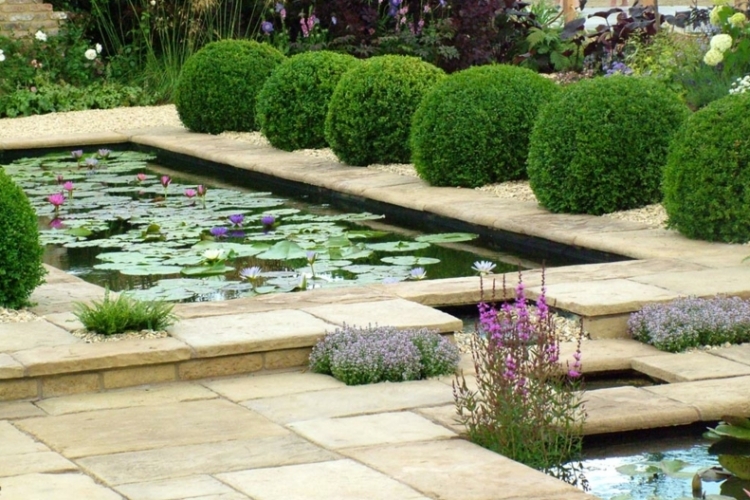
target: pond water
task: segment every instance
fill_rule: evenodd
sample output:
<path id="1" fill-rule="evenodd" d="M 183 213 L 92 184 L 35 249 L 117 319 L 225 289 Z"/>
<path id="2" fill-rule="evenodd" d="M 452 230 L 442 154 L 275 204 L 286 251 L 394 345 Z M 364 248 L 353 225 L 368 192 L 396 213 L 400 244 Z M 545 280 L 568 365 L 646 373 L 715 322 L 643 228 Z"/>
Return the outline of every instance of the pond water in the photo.
<path id="1" fill-rule="evenodd" d="M 496 263 L 495 273 L 528 267 L 528 262 L 479 246 L 475 235 L 464 233 L 423 233 L 390 226 L 381 214 L 340 212 L 326 205 L 315 205 L 283 198 L 266 191 L 254 191 L 169 170 L 150 163 L 153 157 L 141 152 L 85 152 L 78 157 L 70 152 L 17 160 L 3 168 L 23 188 L 39 216 L 41 240 L 46 246 L 45 262 L 88 281 L 117 291 L 126 290 L 136 298 L 175 301 L 221 300 L 257 294 L 418 279 L 433 279 L 474 275 L 472 264 L 480 259 Z"/>
<path id="2" fill-rule="evenodd" d="M 685 498 L 695 498 L 692 489 L 692 480 L 696 472 L 718 465 L 717 457 L 706 452 L 712 442 L 701 437 L 700 433 L 689 433 L 685 436 L 664 438 L 650 437 L 619 444 L 597 444 L 586 447 L 582 464 L 582 472 L 589 484 L 589 493 L 606 500 L 675 500 Z M 706 499 L 747 499 L 741 488 L 750 488 L 750 484 L 733 479 L 719 482 L 702 482 L 702 493 Z"/>

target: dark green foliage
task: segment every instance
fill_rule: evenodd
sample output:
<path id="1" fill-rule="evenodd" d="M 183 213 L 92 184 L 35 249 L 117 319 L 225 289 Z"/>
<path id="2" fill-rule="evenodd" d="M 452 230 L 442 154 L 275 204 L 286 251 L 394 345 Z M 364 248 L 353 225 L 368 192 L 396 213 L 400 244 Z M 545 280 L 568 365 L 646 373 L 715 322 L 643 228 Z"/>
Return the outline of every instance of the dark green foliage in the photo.
<path id="1" fill-rule="evenodd" d="M 128 331 L 139 331 L 145 329 L 160 331 L 164 329 L 175 322 L 176 318 L 172 313 L 173 304 L 162 302 L 139 301 L 120 294 L 117 298 L 112 299 L 107 289 L 103 301 L 92 301 L 91 305 L 78 302 L 73 304 L 75 315 L 87 330 L 106 335 L 121 333 Z"/>
<path id="2" fill-rule="evenodd" d="M 360 61 L 351 56 L 327 51 L 316 51 L 299 54 L 287 60 L 275 69 L 266 82 L 258 96 L 256 111 L 256 118 L 258 127 L 274 147 L 289 151 L 297 149 L 327 147 L 324 135 L 324 126 L 330 98 L 341 76 Z"/>
<path id="3" fill-rule="evenodd" d="M 725 97 L 712 103 L 692 115 L 679 131 L 671 145 L 663 179 L 664 205 L 669 217 L 669 224 L 688 237 L 712 241 L 735 242 L 746 242 L 750 240 L 750 95 L 738 94 Z"/>
<path id="4" fill-rule="evenodd" d="M 332 149 L 339 159 L 350 165 L 363 166 L 374 163 L 406 163 L 410 161 L 409 134 L 412 116 L 424 94 L 445 76 L 443 71 L 414 57 L 398 56 L 383 56 L 368 59 L 342 76 L 331 98 L 325 126 L 325 136 Z"/>
<path id="5" fill-rule="evenodd" d="M 270 45 L 244 40 L 225 40 L 208 44 L 188 59 L 184 65 L 177 84 L 175 102 L 180 118 L 187 128 L 194 131 L 216 134 L 229 130 L 236 131 L 250 131 L 257 130 L 255 111 L 257 96 L 266 80 L 277 65 L 284 61 L 284 55 Z"/>
<path id="6" fill-rule="evenodd" d="M 533 190 L 541 205 L 554 212 L 601 214 L 643 206 L 661 201 L 660 183 L 670 140 L 689 112 L 672 91 L 650 78 L 616 76 L 581 81 L 564 89 L 560 96 L 542 109 L 531 133 L 527 173 Z"/>
<path id="7" fill-rule="evenodd" d="M 420 176 L 432 185 L 473 187 L 526 177 L 525 170 L 529 136 L 540 105 L 549 101 L 559 89 L 555 83 L 527 69 L 504 65 L 492 65 L 472 68 L 452 75 L 438 84 L 426 94 L 414 116 L 411 134 L 411 143 L 415 167 Z"/>
<path id="8" fill-rule="evenodd" d="M 42 256 L 43 250 L 40 245 L 36 214 L 22 190 L 0 168 L 0 307 L 15 309 L 28 305 L 28 298 L 36 287 L 43 282 L 45 271 L 42 265 Z"/>

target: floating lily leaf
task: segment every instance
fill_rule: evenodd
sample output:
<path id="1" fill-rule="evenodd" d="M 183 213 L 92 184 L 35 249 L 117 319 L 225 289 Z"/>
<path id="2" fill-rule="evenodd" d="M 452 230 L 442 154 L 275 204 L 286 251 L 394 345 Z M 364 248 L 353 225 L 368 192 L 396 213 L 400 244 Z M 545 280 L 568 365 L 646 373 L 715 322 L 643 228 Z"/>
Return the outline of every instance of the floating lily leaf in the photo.
<path id="1" fill-rule="evenodd" d="M 163 275 L 176 274 L 180 272 L 181 268 L 178 266 L 166 266 L 157 264 L 155 265 L 133 265 L 119 270 L 122 274 L 134 276 Z"/>
<path id="2" fill-rule="evenodd" d="M 416 241 L 434 244 L 441 243 L 452 243 L 469 241 L 478 238 L 478 234 L 466 233 L 442 233 L 438 234 L 422 235 L 415 238 Z"/>
<path id="3" fill-rule="evenodd" d="M 347 238 L 352 239 L 375 239 L 383 237 L 388 235 L 389 233 L 384 231 L 372 230 L 353 230 L 346 233 Z"/>
<path id="4" fill-rule="evenodd" d="M 348 247 L 352 245 L 351 241 L 349 240 L 348 235 L 349 234 L 345 235 L 341 235 L 333 236 L 328 239 L 325 245 L 330 248 L 335 247 L 335 248 Z"/>
<path id="5" fill-rule="evenodd" d="M 257 255 L 257 258 L 267 260 L 279 260 L 302 259 L 306 259 L 306 250 L 301 247 L 292 241 L 285 240 L 277 243 L 266 251 Z"/>
<path id="6" fill-rule="evenodd" d="M 715 427 L 712 431 L 716 434 L 720 436 L 724 436 L 744 440 L 750 440 L 750 429 L 748 429 L 731 425 L 721 424 Z"/>
<path id="7" fill-rule="evenodd" d="M 87 228 L 83 227 L 74 227 L 65 230 L 65 233 L 72 236 L 85 238 L 93 234 L 91 230 Z"/>
<path id="8" fill-rule="evenodd" d="M 396 241 L 398 242 L 377 243 L 365 245 L 371 250 L 389 252 L 408 252 L 430 247 L 430 243 L 405 241 Z"/>
<path id="9" fill-rule="evenodd" d="M 745 480 L 750 480 L 750 456 L 730 455 L 719 455 L 718 460 L 719 464 L 731 472 L 740 479 Z"/>
<path id="10" fill-rule="evenodd" d="M 380 261 L 392 264 L 402 266 L 419 266 L 436 264 L 440 262 L 440 260 L 435 258 L 426 257 L 408 256 L 400 256 L 396 257 L 384 257 Z"/>
<path id="11" fill-rule="evenodd" d="M 211 276 L 222 275 L 235 270 L 233 267 L 224 265 L 223 263 L 211 266 L 205 266 L 185 267 L 178 270 L 182 275 L 189 276 Z"/>

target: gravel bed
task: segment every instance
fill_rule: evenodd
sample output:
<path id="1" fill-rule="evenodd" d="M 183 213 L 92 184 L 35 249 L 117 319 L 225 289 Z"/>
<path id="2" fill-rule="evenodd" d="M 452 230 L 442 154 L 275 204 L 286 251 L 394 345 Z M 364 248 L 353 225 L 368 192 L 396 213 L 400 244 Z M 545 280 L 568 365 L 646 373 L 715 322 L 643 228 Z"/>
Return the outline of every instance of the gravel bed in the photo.
<path id="1" fill-rule="evenodd" d="M 24 323 L 42 320 L 40 317 L 30 311 L 24 309 L 16 310 L 0 308 L 0 323 Z"/>
<path id="2" fill-rule="evenodd" d="M 132 339 L 153 339 L 164 338 L 169 336 L 166 331 L 143 330 L 137 331 L 132 331 L 119 334 L 105 335 L 83 329 L 79 329 L 71 332 L 72 335 L 82 340 L 86 343 L 114 342 Z"/>

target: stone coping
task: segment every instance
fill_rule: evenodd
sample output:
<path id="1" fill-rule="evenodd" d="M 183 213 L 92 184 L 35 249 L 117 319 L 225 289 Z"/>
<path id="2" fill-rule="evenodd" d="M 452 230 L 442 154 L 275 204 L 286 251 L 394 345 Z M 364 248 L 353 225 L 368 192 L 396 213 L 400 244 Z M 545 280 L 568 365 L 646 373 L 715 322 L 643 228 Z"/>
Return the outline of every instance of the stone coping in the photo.
<path id="1" fill-rule="evenodd" d="M 473 190 L 430 187 L 418 179 L 347 166 L 317 158 L 169 127 L 164 128 L 3 141 L 0 151 L 103 144 L 133 144 L 191 156 L 216 163 L 436 215 L 568 245 L 623 255 L 638 260 L 551 268 L 545 272 L 546 292 L 550 305 L 579 315 L 593 327 L 600 327 L 599 337 L 624 336 L 624 318 L 647 303 L 667 301 L 686 294 L 710 296 L 721 292 L 750 297 L 750 269 L 740 263 L 748 252 L 744 246 L 691 241 L 671 231 L 650 229 L 634 223 L 583 215 L 551 214 L 533 203 L 504 200 Z M 172 338 L 91 345 L 73 341 L 59 342 L 60 333 L 72 329 L 69 313 L 71 301 L 101 298 L 102 290 L 53 269 L 46 283 L 35 292 L 36 310 L 57 333 L 47 333 L 47 344 L 0 352 L 0 399 L 46 398 L 68 393 L 96 391 L 141 384 L 215 377 L 303 365 L 315 339 L 353 317 L 359 319 L 404 318 L 398 326 L 431 326 L 448 333 L 461 327 L 456 319 L 427 306 L 473 304 L 479 299 L 479 278 L 462 278 L 266 296 L 225 302 L 177 305 L 176 311 L 183 320 L 172 329 Z M 630 405 L 643 407 L 629 423 L 614 424 L 605 418 L 594 433 L 682 423 L 702 417 L 700 403 L 686 403 L 660 394 L 658 387 L 654 389 L 621 388 L 592 391 L 594 404 L 604 409 L 601 414 L 611 418 L 613 404 L 624 411 Z M 674 383 L 701 383 L 713 379 L 715 371 L 684 378 L 689 369 L 670 355 L 663 355 L 633 342 L 598 340 L 586 343 L 588 372 L 636 368 Z M 538 269 L 523 273 L 528 295 L 535 299 L 542 291 L 542 274 Z M 661 419 L 649 408 L 665 408 L 651 398 L 667 398 L 681 411 Z M 707 353 L 705 359 L 725 364 L 736 355 Z M 747 371 L 732 360 L 734 371 L 726 377 L 745 377 Z"/>

